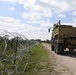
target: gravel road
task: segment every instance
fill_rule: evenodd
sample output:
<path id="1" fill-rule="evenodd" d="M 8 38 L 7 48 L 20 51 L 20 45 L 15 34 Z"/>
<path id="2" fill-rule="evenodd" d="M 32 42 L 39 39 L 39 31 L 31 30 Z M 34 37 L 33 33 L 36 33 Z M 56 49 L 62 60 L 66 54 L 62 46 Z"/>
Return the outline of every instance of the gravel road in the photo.
<path id="1" fill-rule="evenodd" d="M 51 46 L 51 45 L 46 43 L 42 43 L 43 45 L 44 46 L 50 51 L 52 52 L 52 54 L 54 57 L 56 61 L 56 67 L 55 65 L 56 68 L 54 69 L 58 71 L 56 72 L 60 72 L 60 75 L 76 75 L 76 52 L 75 51 L 71 53 L 67 51 L 64 51 L 66 52 L 62 55 L 59 55 L 54 52 L 55 51 L 51 51 Z"/>

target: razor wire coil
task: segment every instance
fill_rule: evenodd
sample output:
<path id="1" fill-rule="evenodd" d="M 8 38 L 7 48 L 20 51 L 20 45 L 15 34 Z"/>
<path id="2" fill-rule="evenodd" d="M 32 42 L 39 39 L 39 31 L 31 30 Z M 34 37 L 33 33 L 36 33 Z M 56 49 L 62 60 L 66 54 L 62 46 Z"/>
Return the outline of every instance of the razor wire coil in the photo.
<path id="1" fill-rule="evenodd" d="M 0 75 L 13 75 L 15 73 L 17 75 L 23 73 L 24 73 L 25 70 L 28 64 L 30 56 L 29 49 L 30 48 L 35 48 L 35 47 L 38 43 L 38 42 L 34 40 L 30 41 L 23 35 L 21 34 L 19 34 L 15 32 L 11 33 L 5 30 L 1 29 L 0 30 Z M 20 62 L 24 59 L 26 61 L 22 62 Z M 19 66 L 22 65 L 22 67 Z"/>

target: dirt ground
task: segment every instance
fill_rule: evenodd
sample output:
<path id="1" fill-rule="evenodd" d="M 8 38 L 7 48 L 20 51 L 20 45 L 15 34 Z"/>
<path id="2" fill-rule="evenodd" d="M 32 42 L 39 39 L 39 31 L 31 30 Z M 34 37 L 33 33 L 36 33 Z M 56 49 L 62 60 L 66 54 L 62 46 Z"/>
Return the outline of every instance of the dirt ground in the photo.
<path id="1" fill-rule="evenodd" d="M 48 50 L 52 52 L 53 57 L 55 58 L 56 62 L 55 70 L 61 74 L 59 75 L 76 75 L 76 51 L 73 52 L 65 51 L 64 54 L 60 55 L 57 54 L 53 51 L 51 51 L 51 45 L 46 43 L 43 43 L 43 47 L 44 45 Z"/>

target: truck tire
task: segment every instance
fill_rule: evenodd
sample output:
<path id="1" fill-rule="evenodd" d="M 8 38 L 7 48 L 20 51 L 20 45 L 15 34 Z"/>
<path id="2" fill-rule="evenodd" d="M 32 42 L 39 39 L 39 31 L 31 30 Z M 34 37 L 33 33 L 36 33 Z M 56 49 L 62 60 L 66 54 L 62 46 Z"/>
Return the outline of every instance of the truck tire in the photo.
<path id="1" fill-rule="evenodd" d="M 69 51 L 73 51 L 73 49 L 69 49 Z"/>
<path id="2" fill-rule="evenodd" d="M 51 50 L 54 51 L 54 47 L 55 46 L 51 45 Z"/>
<path id="3" fill-rule="evenodd" d="M 59 44 L 55 45 L 55 53 L 59 54 L 63 54 L 64 48 L 64 44 L 62 43 L 57 43 Z"/>

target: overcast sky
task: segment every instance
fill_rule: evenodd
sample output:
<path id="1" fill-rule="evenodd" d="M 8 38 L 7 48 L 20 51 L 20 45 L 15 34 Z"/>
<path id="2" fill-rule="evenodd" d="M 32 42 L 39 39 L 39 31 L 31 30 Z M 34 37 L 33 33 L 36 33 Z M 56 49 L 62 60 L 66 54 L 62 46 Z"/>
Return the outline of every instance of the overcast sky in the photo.
<path id="1" fill-rule="evenodd" d="M 76 26 L 76 0 L 0 0 L 0 29 L 4 29 L 9 31 L 11 32 L 15 32 L 23 34 L 29 39 L 39 39 L 46 40 L 51 38 L 51 33 L 48 33 L 48 29 L 49 27 L 53 27 L 53 24 L 58 22 L 58 20 L 61 20 L 62 23 L 69 24 L 73 24 L 73 26 Z"/>

